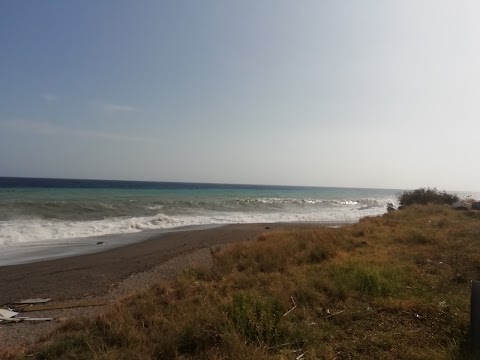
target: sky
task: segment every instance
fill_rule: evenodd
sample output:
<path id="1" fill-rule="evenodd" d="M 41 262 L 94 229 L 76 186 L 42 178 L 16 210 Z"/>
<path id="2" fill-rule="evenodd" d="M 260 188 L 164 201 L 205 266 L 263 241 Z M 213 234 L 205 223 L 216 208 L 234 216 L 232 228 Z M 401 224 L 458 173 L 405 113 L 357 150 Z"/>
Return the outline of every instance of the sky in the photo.
<path id="1" fill-rule="evenodd" d="M 274 0 L 254 1 L 127 1 L 117 0 L 95 1 L 6 1 L 0 2 L 0 176 L 45 177 L 356 187 L 408 189 L 426 186 L 449 190 L 480 191 L 479 141 L 480 122 L 480 2 L 435 0 L 293 1 Z"/>

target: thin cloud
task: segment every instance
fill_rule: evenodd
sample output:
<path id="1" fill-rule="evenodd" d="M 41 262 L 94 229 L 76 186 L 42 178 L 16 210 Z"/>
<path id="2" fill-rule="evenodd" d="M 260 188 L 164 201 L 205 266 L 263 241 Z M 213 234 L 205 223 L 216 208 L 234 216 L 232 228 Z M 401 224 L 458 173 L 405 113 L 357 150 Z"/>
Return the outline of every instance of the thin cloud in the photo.
<path id="1" fill-rule="evenodd" d="M 42 98 L 47 102 L 53 102 L 57 100 L 57 96 L 55 94 L 51 93 L 44 93 L 46 94 L 42 94 Z"/>
<path id="2" fill-rule="evenodd" d="M 136 111 L 136 108 L 127 105 L 109 104 L 104 104 L 104 107 L 107 112 L 112 113 L 119 112 L 123 112 Z"/>
<path id="3" fill-rule="evenodd" d="M 62 136 L 71 136 L 91 138 L 98 138 L 112 140 L 123 141 L 146 142 L 156 142 L 158 139 L 131 136 L 113 133 L 104 132 L 92 130 L 73 129 L 57 125 L 47 122 L 42 122 L 19 119 L 16 120 L 0 121 L 0 128 L 4 128 L 26 133 Z"/>
<path id="4" fill-rule="evenodd" d="M 138 110 L 134 107 L 129 105 L 118 104 L 106 103 L 98 101 L 91 101 L 88 103 L 98 108 L 104 112 L 111 114 L 114 113 L 131 112 L 136 111 Z"/>

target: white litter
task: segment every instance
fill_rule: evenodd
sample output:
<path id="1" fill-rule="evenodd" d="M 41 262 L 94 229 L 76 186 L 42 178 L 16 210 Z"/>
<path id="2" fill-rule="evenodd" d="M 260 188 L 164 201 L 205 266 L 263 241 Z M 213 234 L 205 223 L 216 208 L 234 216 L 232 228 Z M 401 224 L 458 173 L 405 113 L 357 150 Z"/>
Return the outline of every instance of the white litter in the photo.
<path id="1" fill-rule="evenodd" d="M 18 313 L 18 312 L 11 311 L 6 309 L 0 309 L 0 316 L 6 318 L 11 318 L 19 314 Z"/>
<path id="2" fill-rule="evenodd" d="M 53 318 L 40 318 L 24 317 L 16 316 L 20 313 L 5 309 L 0 309 L 0 323 L 3 322 L 16 322 L 14 323 L 25 321 L 51 321 L 55 319 Z"/>
<path id="3" fill-rule="evenodd" d="M 51 298 L 34 298 L 30 299 L 27 299 L 16 302 L 13 303 L 15 304 L 35 304 L 44 303 L 48 302 L 52 300 Z"/>

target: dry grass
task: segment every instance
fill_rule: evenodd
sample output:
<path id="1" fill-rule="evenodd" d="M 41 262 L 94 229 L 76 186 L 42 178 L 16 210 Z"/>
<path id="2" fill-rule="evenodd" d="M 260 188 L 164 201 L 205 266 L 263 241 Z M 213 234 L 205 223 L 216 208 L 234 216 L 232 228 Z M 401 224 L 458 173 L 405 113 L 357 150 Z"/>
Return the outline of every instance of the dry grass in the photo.
<path id="1" fill-rule="evenodd" d="M 37 359 L 294 359 L 303 354 L 302 359 L 462 359 L 475 358 L 468 350 L 469 280 L 480 278 L 480 217 L 475 213 L 455 212 L 444 206 L 415 206 L 380 217 L 362 219 L 359 223 L 338 229 L 324 229 L 267 232 L 253 242 L 237 244 L 221 250 L 213 248 L 214 266 L 208 269 L 192 269 L 172 283 L 159 284 L 121 303 L 113 305 L 109 313 L 92 321 L 68 323 L 48 340 L 31 351 Z"/>

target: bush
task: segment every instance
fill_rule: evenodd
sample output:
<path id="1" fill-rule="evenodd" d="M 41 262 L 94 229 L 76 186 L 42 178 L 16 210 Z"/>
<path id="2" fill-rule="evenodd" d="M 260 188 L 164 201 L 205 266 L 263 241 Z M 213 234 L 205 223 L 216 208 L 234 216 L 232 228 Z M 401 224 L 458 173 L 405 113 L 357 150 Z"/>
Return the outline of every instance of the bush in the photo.
<path id="1" fill-rule="evenodd" d="M 435 204 L 446 204 L 450 205 L 459 200 L 459 198 L 457 195 L 449 194 L 444 191 L 440 192 L 435 188 L 422 188 L 410 191 L 406 191 L 398 197 L 400 208 L 416 204 L 420 205 Z"/>
<path id="2" fill-rule="evenodd" d="M 393 204 L 394 203 L 389 202 L 388 204 L 387 202 L 387 212 L 390 212 L 395 210 L 395 208 Z"/>

